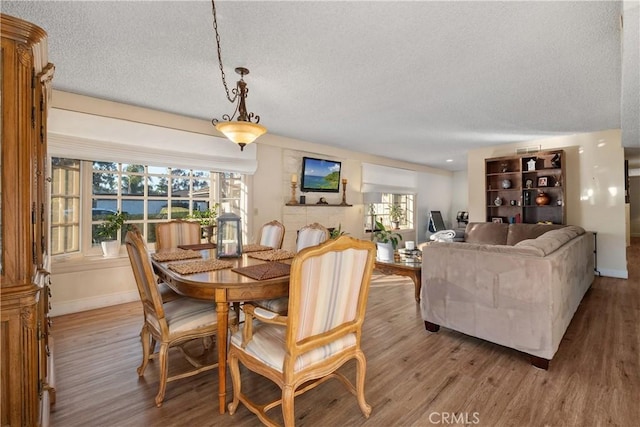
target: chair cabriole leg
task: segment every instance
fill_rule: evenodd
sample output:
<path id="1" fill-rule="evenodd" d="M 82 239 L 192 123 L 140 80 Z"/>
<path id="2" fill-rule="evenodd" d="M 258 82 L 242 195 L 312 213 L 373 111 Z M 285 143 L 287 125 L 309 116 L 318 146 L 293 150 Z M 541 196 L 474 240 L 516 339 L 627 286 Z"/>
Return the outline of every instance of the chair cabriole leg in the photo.
<path id="1" fill-rule="evenodd" d="M 228 362 L 231 375 L 232 382 L 233 388 L 233 398 L 232 402 L 228 404 L 228 410 L 231 416 L 234 414 L 239 404 L 239 398 L 241 391 L 241 383 L 239 365 L 238 359 L 232 350 L 231 350 L 228 357 Z"/>
<path id="2" fill-rule="evenodd" d="M 140 335 L 143 352 L 143 359 L 141 364 L 137 370 L 139 376 L 143 376 L 149 361 L 150 357 L 150 334 L 146 323 L 142 328 Z"/>
<path id="3" fill-rule="evenodd" d="M 369 418 L 372 408 L 366 401 L 364 393 L 364 389 L 366 370 L 366 359 L 363 353 L 359 353 L 356 358 L 357 362 L 356 383 L 357 391 L 356 395 L 360 409 L 365 417 Z"/>
<path id="4" fill-rule="evenodd" d="M 285 427 L 295 427 L 294 401 L 295 392 L 292 386 L 287 384 L 282 389 L 282 408 L 284 423 Z"/>
<path id="5" fill-rule="evenodd" d="M 159 365 L 160 373 L 159 390 L 157 395 L 155 401 L 157 407 L 161 407 L 164 398 L 166 387 L 168 371 L 168 351 L 169 347 L 168 343 L 164 342 L 161 345 L 159 353 Z"/>

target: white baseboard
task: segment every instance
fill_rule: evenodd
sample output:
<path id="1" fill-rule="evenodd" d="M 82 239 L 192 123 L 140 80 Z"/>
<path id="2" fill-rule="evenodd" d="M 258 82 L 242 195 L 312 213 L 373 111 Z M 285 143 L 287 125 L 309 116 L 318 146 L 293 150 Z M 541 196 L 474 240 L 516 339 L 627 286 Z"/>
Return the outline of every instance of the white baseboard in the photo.
<path id="1" fill-rule="evenodd" d="M 56 302 L 54 297 L 51 300 L 51 305 L 50 316 L 52 317 L 85 311 L 135 301 L 140 299 L 138 292 L 136 290 L 132 291 L 129 291 L 92 297 L 62 302 Z"/>
<path id="2" fill-rule="evenodd" d="M 628 279 L 628 270 L 623 270 L 603 269 L 599 269 L 600 275 L 602 276 L 616 278 L 624 279 Z"/>

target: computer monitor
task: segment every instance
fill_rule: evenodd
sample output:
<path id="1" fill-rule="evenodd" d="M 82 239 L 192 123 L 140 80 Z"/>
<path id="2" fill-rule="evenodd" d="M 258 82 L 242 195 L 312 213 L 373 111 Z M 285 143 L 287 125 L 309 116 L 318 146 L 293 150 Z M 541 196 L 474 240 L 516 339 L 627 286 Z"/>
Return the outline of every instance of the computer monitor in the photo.
<path id="1" fill-rule="evenodd" d="M 435 232 L 445 230 L 446 228 L 440 211 L 430 211 L 429 225 L 428 228 L 431 233 Z"/>

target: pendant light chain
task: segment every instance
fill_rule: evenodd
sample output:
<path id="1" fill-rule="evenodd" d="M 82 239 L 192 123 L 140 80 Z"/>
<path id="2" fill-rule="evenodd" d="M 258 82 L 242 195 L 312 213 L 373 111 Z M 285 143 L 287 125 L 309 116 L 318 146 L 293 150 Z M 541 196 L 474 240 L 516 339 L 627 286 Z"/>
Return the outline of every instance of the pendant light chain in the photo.
<path id="1" fill-rule="evenodd" d="M 219 62 L 219 66 L 223 83 L 227 98 L 232 104 L 236 99 L 238 95 L 237 91 L 232 99 L 231 97 L 229 89 L 227 85 L 221 57 L 221 52 L 220 37 L 218 32 L 218 28 L 216 16 L 216 11 L 215 2 L 216 1 L 212 0 L 213 20 L 213 26 L 215 34 L 217 46 L 217 53 Z"/>
<path id="2" fill-rule="evenodd" d="M 240 75 L 240 80 L 237 81 L 236 86 L 230 91 L 226 81 L 221 54 L 221 44 L 218 29 L 215 1 L 211 0 L 213 16 L 213 27 L 215 34 L 219 67 L 223 83 L 227 98 L 232 104 L 237 102 L 235 109 L 232 115 L 224 114 L 221 121 L 216 118 L 210 120 L 216 129 L 223 134 L 230 140 L 239 145 L 241 152 L 247 144 L 251 144 L 259 137 L 268 131 L 266 128 L 259 124 L 260 116 L 256 115 L 252 112 L 247 111 L 245 99 L 247 98 L 248 89 L 243 77 L 249 73 L 248 69 L 244 67 L 238 67 L 234 70 Z"/>

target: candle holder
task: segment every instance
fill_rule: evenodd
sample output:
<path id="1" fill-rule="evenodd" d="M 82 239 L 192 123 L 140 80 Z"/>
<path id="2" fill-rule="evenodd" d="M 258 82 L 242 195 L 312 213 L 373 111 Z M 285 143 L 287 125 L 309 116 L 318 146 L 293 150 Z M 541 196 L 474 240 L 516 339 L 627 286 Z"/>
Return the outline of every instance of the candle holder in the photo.
<path id="1" fill-rule="evenodd" d="M 341 205 L 345 206 L 347 205 L 346 198 L 346 189 L 347 181 L 346 179 L 342 179 L 342 189 L 343 187 L 342 196 L 342 200 Z"/>
<path id="2" fill-rule="evenodd" d="M 295 182 L 291 182 L 291 198 L 289 202 L 286 204 L 291 205 L 297 205 L 298 203 L 295 196 L 296 194 L 297 183 Z"/>

